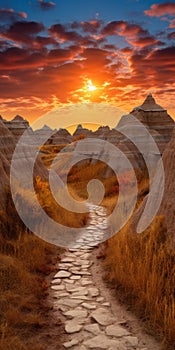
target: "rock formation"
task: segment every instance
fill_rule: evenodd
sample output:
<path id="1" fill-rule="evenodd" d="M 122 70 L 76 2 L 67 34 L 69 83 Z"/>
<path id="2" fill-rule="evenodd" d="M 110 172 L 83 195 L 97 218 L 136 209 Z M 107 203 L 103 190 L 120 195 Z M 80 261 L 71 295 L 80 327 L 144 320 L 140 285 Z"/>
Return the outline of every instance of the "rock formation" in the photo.
<path id="1" fill-rule="evenodd" d="M 81 124 L 79 124 L 73 134 L 73 137 L 76 138 L 78 136 L 83 135 L 87 137 L 91 137 L 90 136 L 92 133 L 92 131 L 86 128 L 83 128 Z"/>
<path id="2" fill-rule="evenodd" d="M 0 180 L 0 198 L 1 196 L 0 207 L 1 209 L 5 209 L 6 199 L 6 188 L 9 184 L 10 166 L 10 162 L 15 146 L 15 142 L 14 138 L 12 134 L 4 124 L 1 118 L 0 123 L 0 175 L 1 173 Z"/>
<path id="3" fill-rule="evenodd" d="M 137 127 L 137 122 L 131 121 L 130 114 L 132 115 L 147 128 L 149 132 L 152 136 L 157 144 L 162 154 L 168 142 L 170 141 L 173 129 L 175 124 L 173 119 L 169 116 L 166 110 L 157 104 L 155 100 L 150 93 L 146 98 L 142 105 L 134 108 L 129 115 L 126 115 L 122 117 L 117 126 L 118 129 L 122 131 L 123 127 L 129 126 L 132 122 L 133 129 L 134 131 L 134 127 Z M 136 137 L 138 138 L 140 135 L 137 133 Z"/>
<path id="4" fill-rule="evenodd" d="M 164 194 L 162 202 L 159 210 L 159 214 L 161 214 L 165 216 L 168 234 L 175 240 L 175 202 L 174 198 L 175 188 L 175 180 L 174 182 L 175 176 L 175 128 L 173 131 L 172 137 L 165 150 L 163 154 L 163 160 L 165 175 L 165 181 Z"/>
<path id="5" fill-rule="evenodd" d="M 56 132 L 55 132 L 51 139 L 52 142 L 51 143 L 55 145 L 58 144 L 66 144 L 71 143 L 73 139 L 72 135 L 68 132 L 68 130 L 61 128 Z"/>
<path id="6" fill-rule="evenodd" d="M 11 121 L 3 120 L 3 122 L 5 125 L 11 132 L 15 137 L 16 141 L 17 141 L 24 132 L 26 130 L 29 128 L 29 122 L 22 117 L 18 115 L 16 115 L 16 117 L 12 120 Z"/>

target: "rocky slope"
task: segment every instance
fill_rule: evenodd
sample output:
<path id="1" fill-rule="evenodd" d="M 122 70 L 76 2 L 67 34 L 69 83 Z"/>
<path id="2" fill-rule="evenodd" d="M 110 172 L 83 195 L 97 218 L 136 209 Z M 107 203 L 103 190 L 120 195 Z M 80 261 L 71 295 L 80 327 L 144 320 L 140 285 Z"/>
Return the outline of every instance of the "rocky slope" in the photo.
<path id="1" fill-rule="evenodd" d="M 165 181 L 164 194 L 161 205 L 159 210 L 159 214 L 161 214 L 165 216 L 166 223 L 167 227 L 167 231 L 170 237 L 174 240 L 175 240 L 175 204 L 174 196 L 175 190 L 175 180 L 174 182 L 175 176 L 175 129 L 174 129 L 172 137 L 165 150 L 163 154 L 163 160 L 165 176 Z"/>

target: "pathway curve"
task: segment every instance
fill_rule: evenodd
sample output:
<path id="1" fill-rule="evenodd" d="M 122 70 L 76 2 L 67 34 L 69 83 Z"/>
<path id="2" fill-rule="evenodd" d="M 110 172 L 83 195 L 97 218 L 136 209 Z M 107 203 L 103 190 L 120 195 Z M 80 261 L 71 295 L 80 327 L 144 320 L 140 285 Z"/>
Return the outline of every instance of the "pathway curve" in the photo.
<path id="1" fill-rule="evenodd" d="M 144 335 L 142 331 L 139 332 L 139 336 L 128 327 L 127 320 L 129 316 L 126 311 L 121 313 L 113 307 L 115 302 L 109 295 L 103 293 L 103 286 L 99 282 L 99 278 L 95 279 L 92 265 L 93 263 L 93 252 L 94 248 L 101 240 L 102 235 L 105 235 L 107 228 L 106 213 L 104 208 L 90 205 L 90 221 L 89 225 L 86 229 L 84 234 L 75 244 L 74 248 L 67 250 L 58 266 L 58 271 L 53 278 L 51 287 L 53 294 L 53 307 L 55 311 L 60 310 L 64 319 L 65 327 L 65 332 L 67 335 L 67 340 L 63 345 L 65 349 L 78 350 L 100 349 L 117 350 L 161 350 L 160 345 L 151 337 Z"/>

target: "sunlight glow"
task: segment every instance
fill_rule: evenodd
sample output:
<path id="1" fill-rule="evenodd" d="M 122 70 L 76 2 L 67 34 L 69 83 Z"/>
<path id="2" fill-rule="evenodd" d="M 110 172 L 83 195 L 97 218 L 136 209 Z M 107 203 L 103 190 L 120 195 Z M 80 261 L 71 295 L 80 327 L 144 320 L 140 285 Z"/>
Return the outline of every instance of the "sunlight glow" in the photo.
<path id="1" fill-rule="evenodd" d="M 97 88 L 97 87 L 93 85 L 92 81 L 89 79 L 87 80 L 87 84 L 85 88 L 89 91 L 92 92 L 98 89 Z"/>

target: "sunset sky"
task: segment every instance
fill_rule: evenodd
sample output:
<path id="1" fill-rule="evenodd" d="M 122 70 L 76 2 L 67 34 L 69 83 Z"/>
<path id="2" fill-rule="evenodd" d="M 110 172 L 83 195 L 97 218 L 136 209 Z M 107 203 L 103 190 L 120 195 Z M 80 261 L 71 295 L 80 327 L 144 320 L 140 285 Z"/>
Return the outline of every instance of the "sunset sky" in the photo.
<path id="1" fill-rule="evenodd" d="M 152 92 L 159 104 L 168 109 L 171 116 L 175 118 L 175 100 L 174 96 L 175 88 L 175 2 L 131 0 L 118 1 L 114 0 L 59 0 L 47 1 L 41 0 L 17 1 L 0 0 L 0 114 L 5 118 L 10 119 L 18 113 L 31 121 L 55 108 L 70 106 L 77 103 L 95 103 L 108 104 L 129 111 L 134 107 L 142 103 L 148 93 Z"/>

